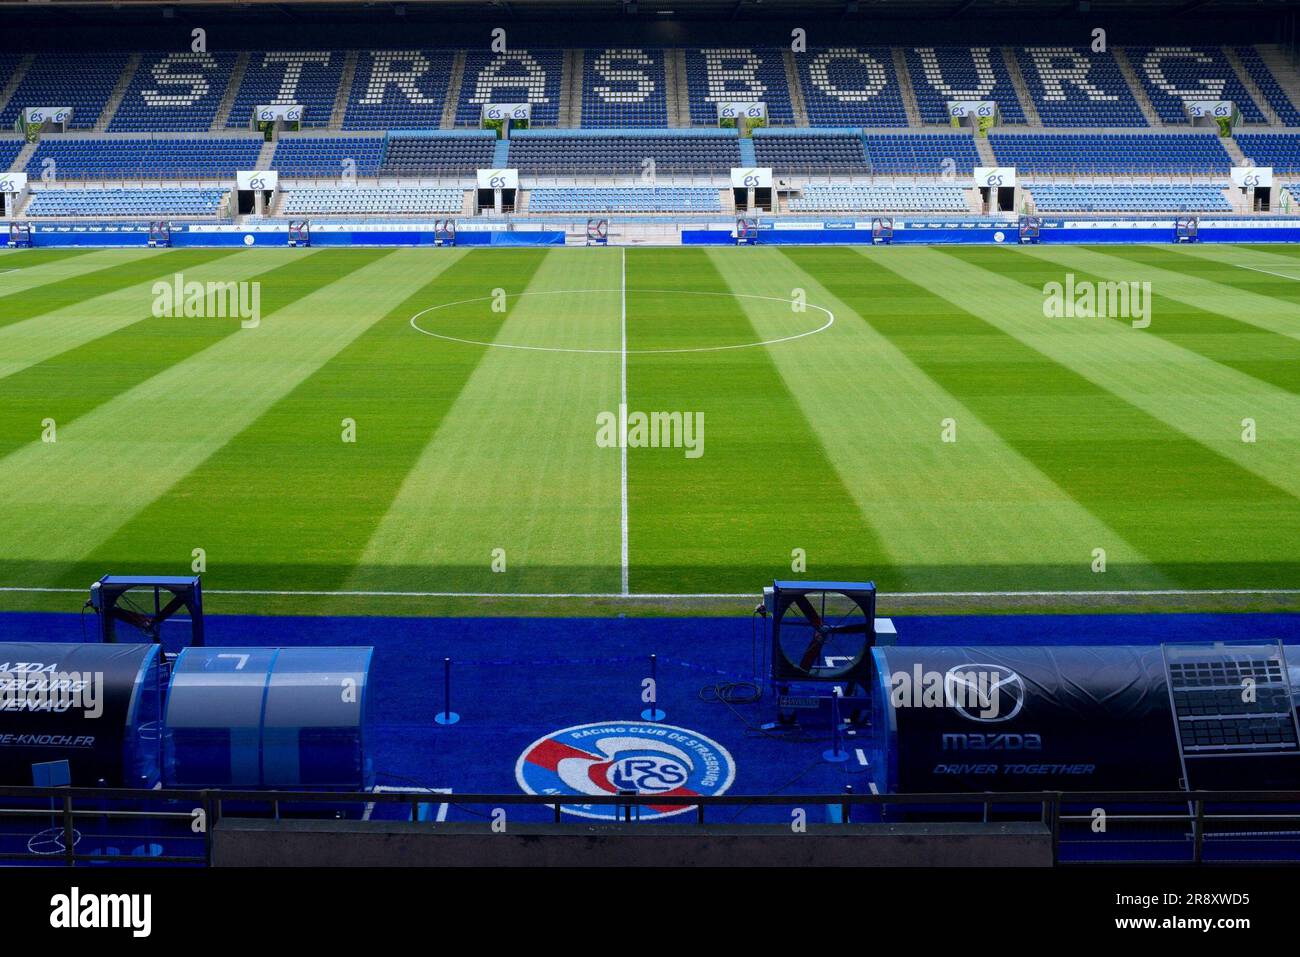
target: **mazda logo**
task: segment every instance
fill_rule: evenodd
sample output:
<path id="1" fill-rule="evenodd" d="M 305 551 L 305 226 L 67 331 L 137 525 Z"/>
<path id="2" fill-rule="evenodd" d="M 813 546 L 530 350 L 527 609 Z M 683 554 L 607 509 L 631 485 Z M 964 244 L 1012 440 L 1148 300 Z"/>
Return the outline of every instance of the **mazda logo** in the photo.
<path id="1" fill-rule="evenodd" d="M 1009 720 L 1017 716 L 1025 704 L 1026 690 L 1022 678 L 1014 671 L 1004 666 L 986 663 L 970 663 L 951 667 L 944 677 L 944 694 L 957 712 L 967 719 L 980 723 L 995 723 Z"/>

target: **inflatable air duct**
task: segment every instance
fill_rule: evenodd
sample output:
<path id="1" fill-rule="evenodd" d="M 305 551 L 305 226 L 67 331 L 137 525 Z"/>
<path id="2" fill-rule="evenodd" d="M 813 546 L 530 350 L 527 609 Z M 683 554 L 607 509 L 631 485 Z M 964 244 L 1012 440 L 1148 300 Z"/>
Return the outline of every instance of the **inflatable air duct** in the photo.
<path id="1" fill-rule="evenodd" d="M 6 642 L 0 645 L 0 783 L 16 786 L 33 785 L 32 764 L 68 760 L 71 785 L 152 788 L 159 782 L 159 714 L 163 695 L 157 644 L 89 644 Z"/>
<path id="2" fill-rule="evenodd" d="M 374 783 L 366 751 L 368 679 L 372 647 L 216 648 L 184 648 L 175 663 L 163 726 L 163 778 L 167 787 L 277 788 L 291 790 L 364 790 Z"/>

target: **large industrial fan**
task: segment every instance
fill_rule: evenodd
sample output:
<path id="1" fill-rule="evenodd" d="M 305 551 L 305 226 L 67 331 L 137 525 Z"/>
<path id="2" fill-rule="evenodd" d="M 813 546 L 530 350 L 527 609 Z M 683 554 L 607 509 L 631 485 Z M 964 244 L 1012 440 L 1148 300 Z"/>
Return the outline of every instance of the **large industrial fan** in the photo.
<path id="1" fill-rule="evenodd" d="M 771 657 L 772 679 L 776 682 L 806 681 L 866 684 L 870 668 L 870 648 L 875 644 L 875 619 L 876 589 L 872 582 L 806 582 L 776 581 L 770 590 L 765 590 L 765 601 L 771 624 L 772 652 Z"/>

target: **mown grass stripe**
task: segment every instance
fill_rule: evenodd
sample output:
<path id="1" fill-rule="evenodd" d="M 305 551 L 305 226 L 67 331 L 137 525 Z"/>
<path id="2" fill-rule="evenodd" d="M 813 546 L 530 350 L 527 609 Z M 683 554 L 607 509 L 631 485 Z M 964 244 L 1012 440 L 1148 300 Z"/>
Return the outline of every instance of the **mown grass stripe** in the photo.
<path id="1" fill-rule="evenodd" d="M 19 291 L 10 291 L 0 282 L 0 328 L 38 316 L 73 307 L 93 310 L 96 301 L 115 292 L 222 259 L 236 253 L 236 249 L 175 249 L 160 251 L 147 251 L 143 255 L 121 254 L 110 263 L 91 271 L 57 277 L 41 284 Z"/>
<path id="2" fill-rule="evenodd" d="M 1141 550 L 1165 576 L 1184 587 L 1284 587 L 1300 574 L 1300 554 L 1293 531 L 1300 522 L 1300 501 L 1189 436 L 1159 412 L 1192 429 L 1190 397 L 1182 394 L 1205 361 L 1187 355 L 1181 374 L 1133 386 L 1136 369 L 1125 365 L 1103 379 L 1094 367 L 1094 338 L 1137 334 L 1118 331 L 1086 335 L 1041 318 L 1041 296 L 1031 296 L 996 270 L 1014 265 L 1006 250 L 983 269 L 931 249 L 899 257 L 895 249 L 886 255 L 855 252 L 864 278 L 914 287 L 909 296 L 927 305 L 919 314 L 873 314 L 869 321 L 938 382 L 973 408 L 998 434 L 1083 505 Z M 957 341 L 947 332 L 970 316 L 983 321 L 982 333 Z M 1157 371 L 1147 356 L 1143 370 Z M 1167 393 L 1164 381 L 1179 383 Z"/>
<path id="3" fill-rule="evenodd" d="M 266 317 L 259 326 L 226 338 L 95 409 L 60 431 L 56 443 L 24 446 L 0 462 L 0 527 L 7 528 L 6 555 L 11 559 L 0 567 L 0 582 L 21 577 L 24 584 L 77 584 L 93 566 L 79 563 L 97 549 L 162 494 L 175 487 L 194 493 L 193 503 L 227 519 L 230 515 L 204 496 L 212 490 L 186 485 L 186 476 L 273 405 L 463 253 L 451 250 L 431 262 L 423 250 L 384 250 L 375 261 Z M 294 476 L 266 473 L 262 479 L 284 492 Z M 237 512 L 245 488 L 232 488 L 224 504 Z M 113 557 L 128 561 L 145 560 L 147 553 L 133 551 Z M 179 571 L 188 567 L 188 552 L 173 559 Z"/>
<path id="4" fill-rule="evenodd" d="M 338 589 L 360 561 L 367 542 L 388 510 L 401 485 L 484 350 L 447 349 L 432 356 L 407 322 L 412 314 L 443 298 L 466 298 L 482 293 L 486 267 L 479 254 L 469 253 L 439 271 L 208 458 L 182 482 L 157 499 L 85 561 L 86 568 L 141 555 L 143 567 L 162 572 L 185 560 L 195 546 L 205 548 L 209 561 L 206 581 L 213 587 L 306 587 Z M 494 260 L 495 281 L 521 288 L 545 254 L 523 250 Z M 356 442 L 343 442 L 343 419 L 356 421 Z M 350 295 L 345 281 L 332 288 L 338 296 Z M 291 486 L 275 480 L 276 476 L 293 476 Z M 219 524 L 210 520 L 213 513 L 225 516 Z M 341 250 L 342 256 L 357 256 L 357 250 Z"/>
<path id="5" fill-rule="evenodd" d="M 1142 247 L 1137 258 L 1127 255 L 1121 250 L 1107 250 L 1078 246 L 1050 246 L 1024 247 L 1023 255 L 1081 271 L 1152 283 L 1152 290 L 1168 300 L 1212 312 L 1240 323 L 1295 340 L 1300 338 L 1300 312 L 1294 304 L 1252 291 L 1251 284 L 1261 274 L 1240 270 L 1245 275 L 1230 285 L 1206 277 L 1207 270 L 1185 271 L 1173 268 L 1187 262 L 1176 253 L 1152 247 Z"/>
<path id="6" fill-rule="evenodd" d="M 489 298 L 427 316 L 425 327 L 496 345 L 530 345 L 539 349 L 607 349 L 611 352 L 554 352 L 487 347 L 414 336 L 410 349 L 431 363 L 457 360 L 474 366 L 373 535 L 349 588 L 442 587 L 472 591 L 617 591 L 620 571 L 619 460 L 617 450 L 597 448 L 595 419 L 598 411 L 616 408 L 619 393 L 620 249 L 547 251 L 536 271 L 505 284 L 498 277 L 500 251 L 484 251 L 474 260 L 481 273 L 476 296 Z M 492 314 L 490 296 L 495 286 L 509 295 L 504 321 Z M 493 569 L 494 553 L 504 562 Z"/>
<path id="7" fill-rule="evenodd" d="M 754 348 L 691 353 L 637 354 L 638 349 L 700 348 L 760 341 L 764 333 L 733 292 L 762 292 L 738 287 L 724 260 L 703 250 L 633 249 L 628 251 L 628 411 L 650 415 L 657 412 L 703 415 L 702 455 L 691 459 L 684 448 L 629 448 L 628 455 L 630 587 L 633 592 L 686 592 L 754 589 L 773 578 L 809 577 L 857 580 L 887 567 L 885 547 L 859 509 L 766 349 Z M 789 310 L 785 304 L 756 302 L 760 310 Z M 796 567 L 797 548 L 806 560 Z"/>
<path id="8" fill-rule="evenodd" d="M 71 306 L 0 327 L 0 379 L 17 373 L 31 366 L 145 320 L 152 316 L 154 300 L 153 283 L 135 285 L 92 300 L 82 306 Z M 183 274 L 186 282 L 240 282 L 279 266 L 302 258 L 301 251 L 283 248 L 247 251 L 188 269 Z M 160 277 L 160 281 L 175 282 L 173 276 Z"/>
<path id="9" fill-rule="evenodd" d="M 49 358 L 0 381 L 0 458 L 28 442 L 40 442 L 43 420 L 52 419 L 62 428 L 105 402 L 240 330 L 239 318 L 150 317 Z M 312 250 L 294 261 L 252 276 L 250 281 L 261 283 L 263 293 L 259 304 L 266 316 L 375 259 L 376 255 L 336 249 Z"/>
<path id="10" fill-rule="evenodd" d="M 1300 341 L 1163 295 L 1167 284 L 1154 280 L 1148 296 L 1151 322 L 1144 332 L 1190 352 L 1291 393 L 1300 393 Z M 1142 283 L 1150 273 L 1149 266 L 1158 266 L 1177 256 L 1146 246 L 1130 257 L 1128 251 L 1115 251 L 1109 255 L 1113 261 L 1104 272 L 1087 270 L 1084 265 L 1104 265 L 1090 256 L 1072 271 L 1076 281 L 1100 289 L 1104 283 Z M 1050 283 L 1065 283 L 1060 262 L 1020 256 L 999 263 L 998 272 L 1040 292 Z M 1131 327 L 1132 316 L 1113 316 L 1103 320 Z M 1186 268 L 1207 276 L 1206 269 L 1189 260 Z M 971 262 L 962 251 L 953 253 Z M 1254 285 L 1248 274 L 1244 286 Z M 1080 319 L 1063 321 L 1089 322 L 1098 320 Z M 976 257 L 979 263 L 987 262 L 987 257 Z M 1179 261 L 1170 267 L 1180 272 Z"/>
<path id="11" fill-rule="evenodd" d="M 1000 273 L 1001 268 L 1014 270 L 1020 250 L 988 248 L 984 258 L 970 255 L 974 250 L 910 249 L 880 261 L 894 270 L 921 270 L 928 289 L 1059 363 L 1290 494 L 1300 496 L 1300 472 L 1295 467 L 1295 449 L 1300 440 L 1300 398 L 1150 335 L 1149 331 L 1104 320 L 1054 319 L 1044 316 L 1044 295 Z M 1255 422 L 1260 441 L 1251 443 L 1241 439 L 1246 418 Z M 1065 260 L 1061 276 L 1083 265 Z"/>
<path id="12" fill-rule="evenodd" d="M 818 431 L 830 457 L 881 536 L 893 565 L 890 591 L 914 588 L 1017 588 L 1028 582 L 1080 589 L 1103 587 L 1090 568 L 1092 548 L 1105 547 L 1115 568 L 1109 584 L 1147 587 L 1169 584 L 1137 548 L 1090 512 L 1000 436 L 961 395 L 948 389 L 876 324 L 915 321 L 924 326 L 935 356 L 949 357 L 955 366 L 987 359 L 987 340 L 974 320 L 937 325 L 936 318 L 949 315 L 948 307 L 887 273 L 863 272 L 855 255 L 847 250 L 790 249 L 763 255 L 785 257 L 784 266 L 752 258 L 735 282 L 756 290 L 777 289 L 782 282 L 807 292 L 808 301 L 830 305 L 839 317 L 831 332 L 771 350 L 776 363 Z"/>

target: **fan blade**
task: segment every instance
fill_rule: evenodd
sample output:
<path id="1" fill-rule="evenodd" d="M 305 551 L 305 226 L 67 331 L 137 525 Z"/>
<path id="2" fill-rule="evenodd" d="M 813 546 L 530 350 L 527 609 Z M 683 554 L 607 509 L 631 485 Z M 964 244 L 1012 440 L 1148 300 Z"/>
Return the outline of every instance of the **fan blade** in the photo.
<path id="1" fill-rule="evenodd" d="M 805 595 L 800 595 L 795 598 L 793 602 L 813 625 L 815 629 L 820 630 L 822 626 L 822 620 L 815 608 Z"/>
<path id="2" fill-rule="evenodd" d="M 806 649 L 800 661 L 800 668 L 805 672 L 811 672 L 811 669 L 817 664 L 817 660 L 826 642 L 826 637 L 821 631 L 817 631 L 816 636 Z"/>

